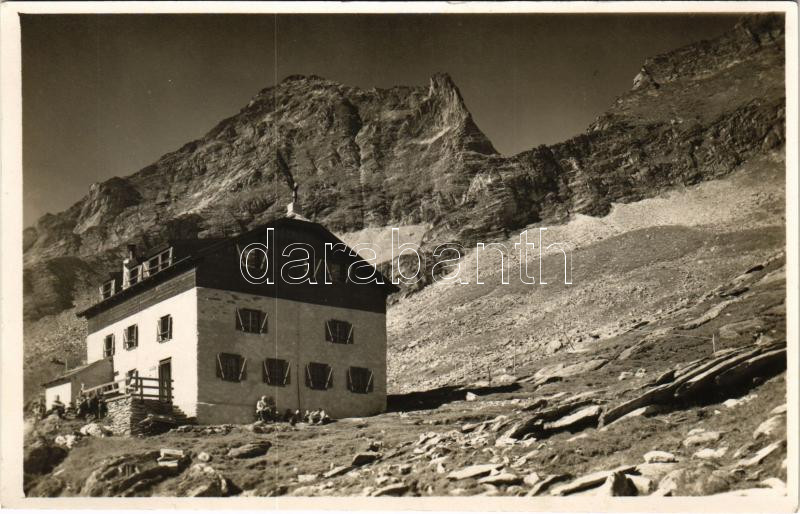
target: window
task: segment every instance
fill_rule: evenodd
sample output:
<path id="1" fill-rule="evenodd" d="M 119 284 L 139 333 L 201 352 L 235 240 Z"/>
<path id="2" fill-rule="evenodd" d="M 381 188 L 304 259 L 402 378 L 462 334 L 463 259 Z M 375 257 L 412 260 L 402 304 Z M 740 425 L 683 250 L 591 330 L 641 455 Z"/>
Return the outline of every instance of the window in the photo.
<path id="1" fill-rule="evenodd" d="M 141 266 L 135 266 L 133 267 L 124 269 L 124 275 L 125 273 L 124 282 L 127 288 L 139 282 L 140 278 Z"/>
<path id="2" fill-rule="evenodd" d="M 109 298 L 115 294 L 115 280 L 111 280 L 100 286 L 100 292 L 101 300 Z"/>
<path id="3" fill-rule="evenodd" d="M 143 276 L 146 277 L 151 276 L 167 268 L 172 265 L 172 246 L 166 250 L 145 261 L 143 265 Z"/>
<path id="4" fill-rule="evenodd" d="M 260 279 L 265 277 L 268 270 L 268 259 L 263 247 L 250 248 L 243 256 L 243 251 L 244 249 L 237 245 L 237 253 L 240 257 L 240 263 L 242 259 L 251 278 Z"/>
<path id="5" fill-rule="evenodd" d="M 239 382 L 246 380 L 246 365 L 247 359 L 238 354 L 222 353 L 217 354 L 216 372 L 216 376 L 226 381 Z"/>
<path id="6" fill-rule="evenodd" d="M 123 347 L 128 350 L 138 347 L 138 326 L 135 324 L 126 328 L 123 333 Z"/>
<path id="7" fill-rule="evenodd" d="M 328 281 L 332 283 L 344 283 L 347 281 L 348 265 L 344 263 L 340 262 L 328 262 L 327 265 L 327 269 Z"/>
<path id="8" fill-rule="evenodd" d="M 263 382 L 275 386 L 285 386 L 290 384 L 290 370 L 288 361 L 280 359 L 274 359 L 268 358 L 263 361 Z"/>
<path id="9" fill-rule="evenodd" d="M 107 357 L 113 356 L 115 352 L 115 341 L 114 334 L 107 334 L 104 339 L 104 352 L 102 356 Z"/>
<path id="10" fill-rule="evenodd" d="M 160 318 L 157 322 L 157 340 L 160 342 L 164 342 L 172 339 L 172 319 L 171 315 L 165 315 Z"/>
<path id="11" fill-rule="evenodd" d="M 332 388 L 332 369 L 328 364 L 312 362 L 306 366 L 306 386 L 311 389 L 322 390 L 326 390 Z"/>
<path id="12" fill-rule="evenodd" d="M 356 393 L 369 393 L 373 391 L 373 374 L 369 369 L 360 367 L 349 367 L 347 374 L 347 387 L 349 391 Z"/>
<path id="13" fill-rule="evenodd" d="M 132 369 L 126 372 L 126 392 L 132 392 L 138 390 L 137 384 L 137 380 L 139 374 L 137 369 Z"/>
<path id="14" fill-rule="evenodd" d="M 251 333 L 263 334 L 267 332 L 267 314 L 259 310 L 236 308 L 236 330 Z"/>
<path id="15" fill-rule="evenodd" d="M 347 344 L 353 344 L 354 340 L 353 333 L 353 326 L 349 322 L 338 320 L 328 320 L 325 324 L 325 333 L 326 341 L 334 343 Z"/>

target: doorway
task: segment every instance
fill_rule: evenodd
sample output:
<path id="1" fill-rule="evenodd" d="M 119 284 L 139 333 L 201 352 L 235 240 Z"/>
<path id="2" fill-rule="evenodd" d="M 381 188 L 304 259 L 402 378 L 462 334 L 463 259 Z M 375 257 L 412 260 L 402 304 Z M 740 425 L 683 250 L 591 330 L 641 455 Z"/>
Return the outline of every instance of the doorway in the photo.
<path id="1" fill-rule="evenodd" d="M 158 368 L 159 401 L 166 403 L 171 403 L 172 399 L 172 390 L 171 367 L 171 358 L 160 360 Z"/>

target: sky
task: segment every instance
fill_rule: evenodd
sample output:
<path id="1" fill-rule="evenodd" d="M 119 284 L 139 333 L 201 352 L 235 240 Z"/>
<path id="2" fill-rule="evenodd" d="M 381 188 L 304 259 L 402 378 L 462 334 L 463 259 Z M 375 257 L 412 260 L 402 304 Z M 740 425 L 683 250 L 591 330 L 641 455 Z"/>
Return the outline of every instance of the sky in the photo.
<path id="1" fill-rule="evenodd" d="M 22 22 L 23 155 L 23 222 L 28 227 L 46 212 L 58 213 L 84 197 L 92 183 L 131 174 L 205 133 L 219 121 L 238 112 L 258 91 L 294 74 L 313 74 L 362 88 L 427 84 L 431 74 L 442 71 L 451 74 L 476 122 L 502 154 L 514 154 L 539 145 L 558 142 L 583 132 L 590 122 L 607 109 L 619 95 L 629 89 L 645 58 L 696 41 L 715 37 L 735 25 L 735 15 L 387 15 L 23 15 Z"/>

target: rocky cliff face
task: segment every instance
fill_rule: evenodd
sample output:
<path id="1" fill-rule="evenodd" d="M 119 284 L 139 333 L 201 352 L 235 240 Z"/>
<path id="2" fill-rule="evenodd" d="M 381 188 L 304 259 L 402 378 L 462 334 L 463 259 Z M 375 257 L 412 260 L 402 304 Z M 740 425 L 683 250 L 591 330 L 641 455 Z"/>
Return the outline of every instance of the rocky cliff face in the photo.
<path id="1" fill-rule="evenodd" d="M 559 222 L 574 214 L 605 215 L 613 202 L 628 202 L 652 196 L 669 187 L 694 183 L 723 176 L 749 157 L 781 145 L 784 138 L 784 55 L 783 18 L 771 16 L 745 17 L 730 33 L 647 60 L 629 90 L 582 134 L 560 144 L 539 147 L 513 156 L 501 156 L 474 122 L 454 82 L 445 74 L 434 75 L 427 86 L 363 90 L 313 76 L 293 76 L 258 93 L 239 113 L 221 122 L 204 135 L 130 176 L 93 185 L 86 197 L 61 214 L 47 214 L 25 232 L 25 316 L 30 321 L 56 314 L 76 304 L 120 258 L 128 242 L 148 247 L 171 237 L 191 238 L 230 235 L 282 215 L 296 182 L 307 216 L 339 232 L 391 225 L 430 224 L 424 241 L 491 239 L 493 235 L 537 221 Z"/>

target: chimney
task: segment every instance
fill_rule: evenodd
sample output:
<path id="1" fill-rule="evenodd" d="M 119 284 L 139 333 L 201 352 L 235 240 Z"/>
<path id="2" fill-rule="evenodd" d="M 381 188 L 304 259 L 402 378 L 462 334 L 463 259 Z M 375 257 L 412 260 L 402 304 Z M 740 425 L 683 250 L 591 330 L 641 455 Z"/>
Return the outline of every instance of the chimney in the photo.
<path id="1" fill-rule="evenodd" d="M 130 270 L 136 267 L 136 244 L 127 244 L 127 256 L 122 262 L 122 288 L 125 289 L 137 281 L 138 281 L 138 274 L 132 279 Z"/>
<path id="2" fill-rule="evenodd" d="M 301 206 L 298 200 L 298 196 L 297 192 L 299 186 L 295 183 L 293 184 L 292 201 L 287 206 L 287 212 L 286 217 L 306 221 L 310 221 L 303 215 Z"/>

